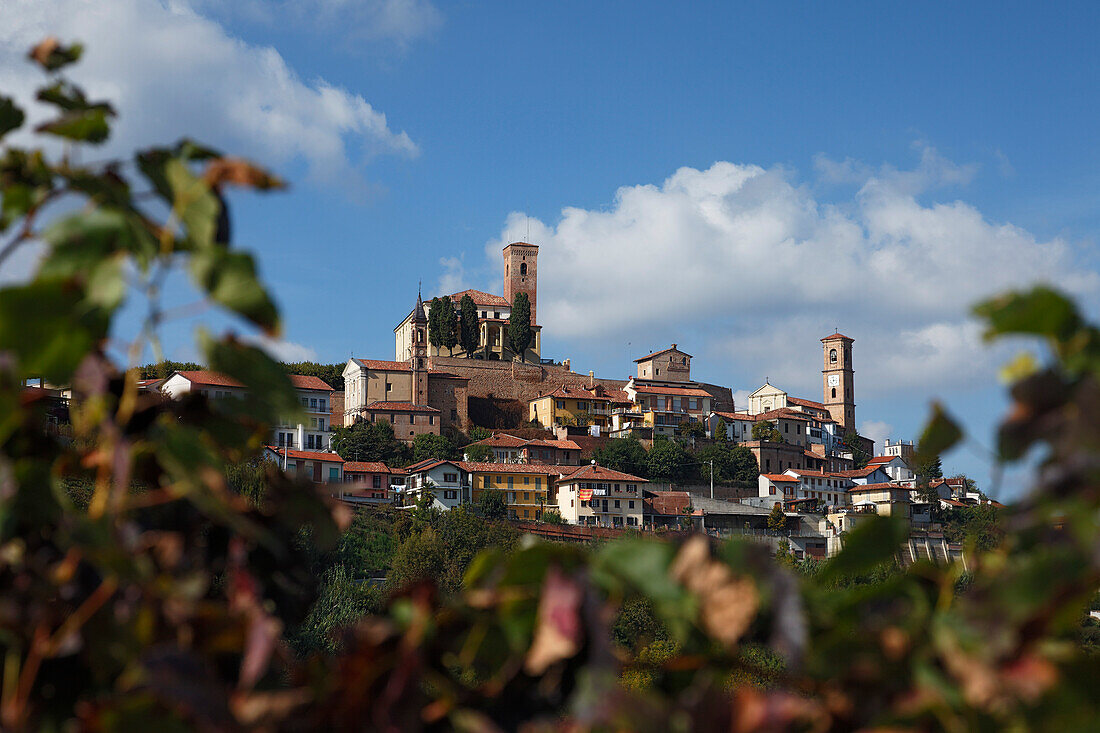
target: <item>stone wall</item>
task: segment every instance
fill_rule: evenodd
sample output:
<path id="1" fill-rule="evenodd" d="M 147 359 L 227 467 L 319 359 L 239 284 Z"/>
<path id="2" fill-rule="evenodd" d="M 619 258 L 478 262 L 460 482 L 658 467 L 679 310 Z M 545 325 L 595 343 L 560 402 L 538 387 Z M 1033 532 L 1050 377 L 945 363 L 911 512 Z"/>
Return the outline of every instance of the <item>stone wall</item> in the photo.
<path id="1" fill-rule="evenodd" d="M 467 390 L 466 383 L 461 380 L 437 377 L 433 375 L 428 379 L 428 404 L 441 411 L 440 420 L 442 429 L 453 428 L 465 432 L 469 428 Z"/>
<path id="2" fill-rule="evenodd" d="M 517 400 L 525 403 L 529 400 L 563 385 L 570 387 L 590 387 L 594 384 L 600 384 L 609 389 L 622 389 L 627 381 L 596 378 L 586 374 L 580 374 L 560 365 L 545 365 L 506 361 L 497 361 L 444 357 L 430 357 L 430 367 L 468 378 L 468 396 L 474 398 Z"/>

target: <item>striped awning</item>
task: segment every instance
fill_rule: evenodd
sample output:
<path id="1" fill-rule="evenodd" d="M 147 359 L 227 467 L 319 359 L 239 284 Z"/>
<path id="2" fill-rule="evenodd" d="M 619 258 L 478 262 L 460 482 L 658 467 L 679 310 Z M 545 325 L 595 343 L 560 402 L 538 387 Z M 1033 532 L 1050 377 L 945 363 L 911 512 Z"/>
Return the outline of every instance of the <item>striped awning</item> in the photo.
<path id="1" fill-rule="evenodd" d="M 580 489 L 578 495 L 580 501 L 588 501 L 592 499 L 593 493 L 593 489 Z"/>

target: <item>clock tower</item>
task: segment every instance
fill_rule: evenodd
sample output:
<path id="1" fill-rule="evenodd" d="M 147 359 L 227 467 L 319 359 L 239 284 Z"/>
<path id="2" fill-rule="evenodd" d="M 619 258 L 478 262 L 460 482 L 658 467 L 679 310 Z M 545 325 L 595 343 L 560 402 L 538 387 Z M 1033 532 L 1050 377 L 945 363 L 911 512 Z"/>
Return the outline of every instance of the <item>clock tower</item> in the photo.
<path id="1" fill-rule="evenodd" d="M 854 340 L 839 333 L 835 333 L 822 339 L 824 360 L 823 377 L 823 402 L 834 420 L 845 429 L 856 430 L 855 415 L 854 386 L 852 359 L 852 346 Z"/>

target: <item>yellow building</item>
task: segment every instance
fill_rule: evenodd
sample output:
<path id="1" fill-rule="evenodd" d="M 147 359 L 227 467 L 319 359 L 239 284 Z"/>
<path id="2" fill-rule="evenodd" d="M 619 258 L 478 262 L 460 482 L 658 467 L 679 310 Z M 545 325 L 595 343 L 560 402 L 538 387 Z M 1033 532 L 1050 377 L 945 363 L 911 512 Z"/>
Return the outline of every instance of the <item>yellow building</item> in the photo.
<path id="1" fill-rule="evenodd" d="M 469 462 L 461 462 L 462 466 L 470 475 L 473 502 L 477 503 L 485 491 L 501 491 L 511 519 L 536 521 L 548 505 L 551 486 L 561 474 L 561 470 L 555 466 L 531 464 L 508 464 Z M 573 466 L 567 469 L 572 471 L 577 469 Z M 549 508 L 557 509 L 556 505 Z"/>
<path id="2" fill-rule="evenodd" d="M 599 394 L 600 390 L 589 390 L 573 387 L 567 387 L 563 385 L 553 391 L 529 400 L 529 420 L 537 422 L 544 427 L 567 425 L 576 425 L 579 416 L 583 425 L 591 425 L 608 426 L 610 421 L 609 406 L 612 401 L 611 397 Z"/>

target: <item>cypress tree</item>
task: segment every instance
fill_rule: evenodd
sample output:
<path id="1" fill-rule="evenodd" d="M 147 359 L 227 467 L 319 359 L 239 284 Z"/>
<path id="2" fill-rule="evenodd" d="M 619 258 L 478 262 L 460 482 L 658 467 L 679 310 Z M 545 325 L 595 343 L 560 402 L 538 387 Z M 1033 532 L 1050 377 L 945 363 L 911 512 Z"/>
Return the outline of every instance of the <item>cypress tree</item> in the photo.
<path id="1" fill-rule="evenodd" d="M 516 294 L 513 301 L 509 318 L 509 326 L 508 335 L 511 348 L 515 356 L 522 360 L 524 353 L 530 344 L 533 338 L 530 319 L 530 302 L 526 293 L 521 292 Z"/>
<path id="2" fill-rule="evenodd" d="M 441 305 L 440 332 L 442 345 L 448 348 L 450 354 L 453 355 L 454 346 L 459 342 L 459 326 L 457 314 L 453 301 L 448 297 L 442 297 L 440 300 Z"/>
<path id="3" fill-rule="evenodd" d="M 438 349 L 442 343 L 441 323 L 442 311 L 440 300 L 437 296 L 431 300 L 428 312 L 428 339 L 430 344 Z"/>
<path id="4" fill-rule="evenodd" d="M 480 331 L 476 305 L 469 294 L 465 294 L 460 301 L 461 318 L 460 323 L 460 343 L 467 356 L 472 356 L 479 346 L 480 342 Z"/>

